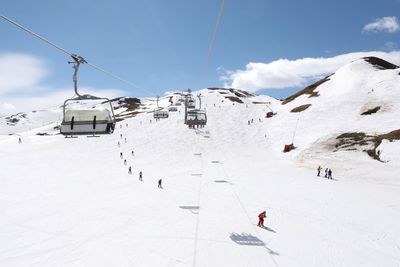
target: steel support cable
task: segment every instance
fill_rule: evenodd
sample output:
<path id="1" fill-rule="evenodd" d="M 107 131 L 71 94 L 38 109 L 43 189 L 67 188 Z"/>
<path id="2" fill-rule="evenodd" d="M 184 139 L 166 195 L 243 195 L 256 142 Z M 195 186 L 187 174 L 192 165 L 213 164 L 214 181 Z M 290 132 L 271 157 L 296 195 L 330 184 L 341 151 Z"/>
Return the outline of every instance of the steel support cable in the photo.
<path id="1" fill-rule="evenodd" d="M 224 11 L 225 4 L 225 0 L 221 0 L 221 3 L 219 12 L 214 30 L 211 40 L 206 57 L 204 63 L 204 72 L 206 72 L 208 65 L 209 59 L 213 50 L 215 42 L 219 29 L 222 18 Z"/>
<path id="2" fill-rule="evenodd" d="M 143 91 L 147 93 L 154 94 L 154 93 L 150 91 L 143 88 L 139 87 L 133 83 L 114 74 L 104 69 L 93 64 L 88 62 L 81 57 L 77 55 L 72 53 L 56 44 L 43 37 L 40 35 L 25 27 L 13 20 L 3 15 L 0 15 L 0 19 L 1 18 L 14 25 L 27 33 L 32 35 L 65 54 L 69 55 L 69 56 L 76 61 L 78 59 L 84 60 L 80 63 L 85 63 L 95 69 L 115 79 L 125 83 L 132 86 L 137 89 Z"/>

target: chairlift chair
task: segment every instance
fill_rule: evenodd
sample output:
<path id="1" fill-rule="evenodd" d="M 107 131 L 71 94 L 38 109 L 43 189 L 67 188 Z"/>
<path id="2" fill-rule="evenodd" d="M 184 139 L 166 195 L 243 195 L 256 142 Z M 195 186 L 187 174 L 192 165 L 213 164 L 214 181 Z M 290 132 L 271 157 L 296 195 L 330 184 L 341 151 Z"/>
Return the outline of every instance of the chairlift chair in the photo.
<path id="1" fill-rule="evenodd" d="M 202 126 L 206 125 L 207 121 L 207 119 L 206 112 L 203 110 L 189 110 L 187 113 L 186 124 L 190 127 L 198 126 Z"/>
<path id="2" fill-rule="evenodd" d="M 153 115 L 154 119 L 168 118 L 169 116 L 169 112 L 165 110 L 157 110 L 159 111 L 154 111 Z"/>
<path id="3" fill-rule="evenodd" d="M 90 95 L 79 95 L 77 87 L 77 74 L 80 64 L 87 62 L 81 57 L 77 55 L 71 55 L 74 61 L 69 63 L 73 63 L 74 73 L 73 77 L 74 85 L 74 89 L 76 96 L 70 99 L 65 100 L 63 106 L 63 119 L 60 128 L 60 133 L 67 136 L 71 135 L 106 134 L 112 134 L 115 128 L 116 122 L 113 108 L 111 102 L 108 98 L 104 98 Z M 81 101 L 98 101 L 100 100 L 104 100 L 102 104 L 108 103 L 110 107 L 110 110 L 103 108 L 72 108 L 67 110 L 67 104 L 70 102 L 76 101 L 81 103 Z"/>
<path id="4" fill-rule="evenodd" d="M 195 109 L 195 101 L 193 99 L 189 99 L 187 104 L 189 109 Z"/>

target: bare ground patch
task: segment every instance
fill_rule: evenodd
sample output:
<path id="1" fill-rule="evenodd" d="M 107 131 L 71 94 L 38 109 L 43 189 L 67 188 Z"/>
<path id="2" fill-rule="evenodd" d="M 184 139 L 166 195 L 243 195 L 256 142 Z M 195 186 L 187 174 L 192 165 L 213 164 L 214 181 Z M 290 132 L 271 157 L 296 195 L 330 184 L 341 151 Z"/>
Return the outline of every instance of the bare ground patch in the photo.
<path id="1" fill-rule="evenodd" d="M 311 106 L 311 104 L 304 104 L 306 105 L 302 105 L 295 108 L 290 111 L 291 112 L 295 112 L 293 113 L 297 112 L 301 112 L 305 110 Z"/>
<path id="2" fill-rule="evenodd" d="M 240 103 L 244 103 L 239 97 L 231 96 L 227 96 L 224 98 L 231 100 L 229 101 Z"/>
<path id="3" fill-rule="evenodd" d="M 318 81 L 311 85 L 310 85 L 287 98 L 282 102 L 282 105 L 286 104 L 294 100 L 298 97 L 302 95 L 309 95 L 309 97 L 317 97 L 319 96 L 318 92 L 313 91 L 316 89 L 322 84 L 330 80 L 330 76 L 332 75 L 330 75 Z"/>
<path id="4" fill-rule="evenodd" d="M 393 64 L 380 58 L 374 57 L 364 57 L 363 59 L 372 65 L 376 68 L 381 70 L 392 69 L 396 69 L 400 67 L 398 66 Z"/>
<path id="5" fill-rule="evenodd" d="M 361 115 L 370 115 L 375 113 L 379 111 L 381 108 L 382 107 L 379 106 L 375 107 L 366 111 L 361 113 Z"/>
<path id="6" fill-rule="evenodd" d="M 371 135 L 361 132 L 357 132 L 345 133 L 340 135 L 336 137 L 337 143 L 335 144 L 335 148 L 334 152 L 341 150 L 357 150 L 361 149 L 362 151 L 367 153 L 370 157 L 376 160 L 383 162 L 380 158 L 380 151 L 377 149 L 383 140 L 387 140 L 391 142 L 395 140 L 400 140 L 400 129 L 383 134 L 377 135 Z"/>

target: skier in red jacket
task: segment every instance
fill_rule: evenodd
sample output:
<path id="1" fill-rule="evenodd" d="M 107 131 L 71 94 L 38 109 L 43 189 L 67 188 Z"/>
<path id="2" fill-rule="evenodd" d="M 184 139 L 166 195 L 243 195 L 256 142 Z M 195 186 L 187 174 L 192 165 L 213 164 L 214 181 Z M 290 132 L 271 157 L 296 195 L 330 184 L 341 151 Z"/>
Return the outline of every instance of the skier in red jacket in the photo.
<path id="1" fill-rule="evenodd" d="M 266 218 L 266 211 L 264 211 L 258 215 L 259 220 L 258 225 L 258 226 L 263 227 L 264 227 L 264 218 Z"/>

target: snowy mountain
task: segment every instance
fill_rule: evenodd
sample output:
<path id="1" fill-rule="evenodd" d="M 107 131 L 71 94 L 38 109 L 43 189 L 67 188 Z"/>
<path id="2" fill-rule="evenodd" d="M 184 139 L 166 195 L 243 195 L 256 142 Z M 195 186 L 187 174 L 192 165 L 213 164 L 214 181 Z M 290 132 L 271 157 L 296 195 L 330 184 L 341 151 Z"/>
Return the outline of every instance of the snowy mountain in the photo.
<path id="1" fill-rule="evenodd" d="M 61 107 L 0 118 L 0 208 L 2 212 L 0 234 L 0 266 L 345 266 L 397 266 L 400 262 L 400 193 L 400 180 L 397 174 L 400 166 L 399 117 L 400 76 L 398 67 L 377 58 L 364 58 L 345 65 L 336 72 L 283 101 L 267 96 L 258 96 L 236 89 L 210 88 L 193 93 L 201 95 L 202 108 L 206 109 L 208 121 L 205 128 L 191 130 L 183 124 L 184 106 L 177 106 L 178 111 L 169 113 L 169 118 L 156 121 L 152 118 L 154 110 L 168 107 L 178 101 L 181 93 L 175 92 L 159 99 L 153 98 L 146 99 L 120 98 L 112 100 L 118 120 L 115 134 L 94 138 L 65 138 L 58 134 L 57 126 L 62 115 Z M 318 165 L 333 170 L 333 180 L 315 176 Z M 257 226 L 258 214 L 265 209 L 267 216 L 264 229 Z M 284 144 L 292 144 L 295 149 L 283 154 Z M 143 182 L 138 179 L 139 171 L 143 171 Z M 156 186 L 161 178 L 163 189 Z M 272 111 L 273 117 L 265 116 Z"/>

